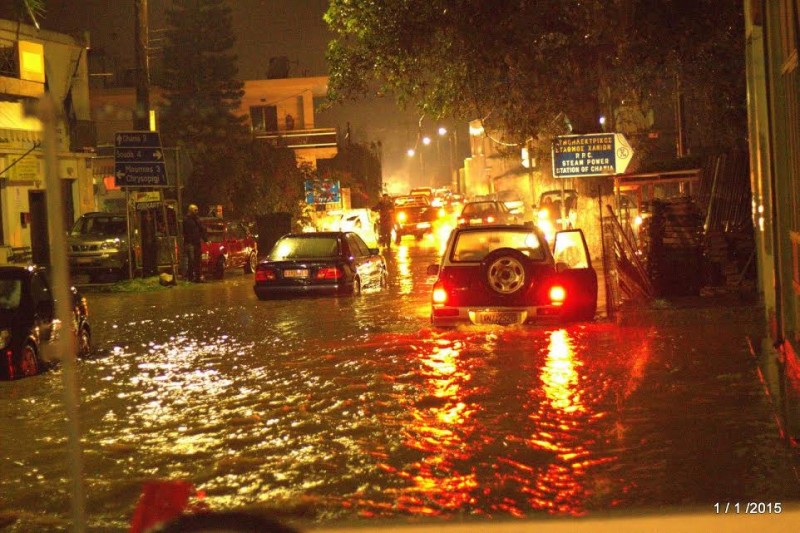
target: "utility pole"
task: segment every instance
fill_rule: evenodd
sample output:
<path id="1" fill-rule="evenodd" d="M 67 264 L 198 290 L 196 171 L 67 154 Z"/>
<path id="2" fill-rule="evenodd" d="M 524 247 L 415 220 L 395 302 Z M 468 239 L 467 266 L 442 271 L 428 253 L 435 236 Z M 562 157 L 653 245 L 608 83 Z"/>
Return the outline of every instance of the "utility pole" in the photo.
<path id="1" fill-rule="evenodd" d="M 135 8 L 135 57 L 137 74 L 136 79 L 136 105 L 134 113 L 134 129 L 140 131 L 149 131 L 149 114 L 150 108 L 149 87 L 150 83 L 147 48 L 148 30 L 148 21 L 147 0 L 134 0 Z"/>

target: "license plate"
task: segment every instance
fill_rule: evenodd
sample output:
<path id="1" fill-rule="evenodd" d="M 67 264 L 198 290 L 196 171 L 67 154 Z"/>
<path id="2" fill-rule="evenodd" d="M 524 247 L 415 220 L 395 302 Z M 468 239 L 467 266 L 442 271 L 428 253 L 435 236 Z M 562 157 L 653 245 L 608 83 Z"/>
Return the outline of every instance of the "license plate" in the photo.
<path id="1" fill-rule="evenodd" d="M 288 269 L 283 271 L 284 278 L 307 278 L 309 273 L 308 269 Z"/>
<path id="2" fill-rule="evenodd" d="M 89 257 L 79 257 L 75 259 L 75 260 L 77 264 L 88 264 L 93 262 L 93 258 Z"/>
<path id="3" fill-rule="evenodd" d="M 478 218 L 474 219 L 470 219 L 470 223 L 473 224 L 480 224 L 484 221 L 482 220 L 484 219 Z"/>
<path id="4" fill-rule="evenodd" d="M 525 318 L 525 313 L 517 312 L 475 312 L 474 323 L 479 324 L 509 325 L 516 324 L 521 324 Z"/>

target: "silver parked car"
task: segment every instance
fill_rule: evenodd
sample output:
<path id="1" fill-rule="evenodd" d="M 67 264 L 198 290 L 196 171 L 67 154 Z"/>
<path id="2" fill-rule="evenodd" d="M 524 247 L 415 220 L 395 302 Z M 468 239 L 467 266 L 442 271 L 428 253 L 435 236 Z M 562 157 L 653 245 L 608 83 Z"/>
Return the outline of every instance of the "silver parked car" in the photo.
<path id="1" fill-rule="evenodd" d="M 115 213 L 93 212 L 82 215 L 75 223 L 68 236 L 68 254 L 70 267 L 72 275 L 88 275 L 92 278 L 104 274 L 116 274 L 127 277 L 129 254 L 128 250 L 127 221 L 124 213 Z"/>

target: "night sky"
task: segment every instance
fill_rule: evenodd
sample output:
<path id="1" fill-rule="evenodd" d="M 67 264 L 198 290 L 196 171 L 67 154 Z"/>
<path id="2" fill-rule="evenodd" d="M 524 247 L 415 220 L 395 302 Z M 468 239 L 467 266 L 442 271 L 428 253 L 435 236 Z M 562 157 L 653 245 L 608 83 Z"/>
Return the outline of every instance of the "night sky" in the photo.
<path id="1" fill-rule="evenodd" d="M 237 40 L 234 52 L 238 57 L 239 77 L 243 79 L 265 79 L 270 57 L 287 56 L 290 62 L 290 77 L 327 75 L 327 66 L 324 55 L 330 34 L 322 18 L 328 4 L 327 0 L 236 0 L 228 2 L 232 9 L 234 30 Z M 406 155 L 407 149 L 415 144 L 419 116 L 413 111 L 405 112 L 397 108 L 392 99 L 388 97 L 344 105 L 316 115 L 316 127 L 338 127 L 344 130 L 349 122 L 355 142 L 381 141 L 383 149 L 384 177 L 386 181 L 416 179 L 418 169 Z M 117 58 L 120 63 L 134 64 L 134 0 L 48 0 L 45 18 L 40 21 L 42 28 L 70 34 L 80 34 L 89 30 L 92 50 Z M 165 27 L 164 12 L 171 2 L 164 0 L 148 0 L 151 40 Z M 7 6 L 0 8 L 0 18 L 11 18 Z M 431 134 L 437 125 L 427 120 Z"/>

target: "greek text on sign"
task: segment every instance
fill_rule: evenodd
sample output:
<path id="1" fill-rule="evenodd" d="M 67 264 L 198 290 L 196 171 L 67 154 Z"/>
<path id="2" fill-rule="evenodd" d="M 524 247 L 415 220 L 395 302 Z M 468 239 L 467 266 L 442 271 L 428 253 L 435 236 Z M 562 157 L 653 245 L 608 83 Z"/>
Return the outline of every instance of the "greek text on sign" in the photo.
<path id="1" fill-rule="evenodd" d="M 604 133 L 600 134 L 560 136 L 554 140 L 552 150 L 553 174 L 554 178 L 568 178 L 623 174 L 634 152 L 623 135 L 618 133 Z"/>
<path id="2" fill-rule="evenodd" d="M 133 131 L 131 132 L 118 132 L 115 136 L 115 177 L 117 186 L 138 187 L 160 187 L 168 185 L 165 165 L 159 133 L 148 131 Z"/>

